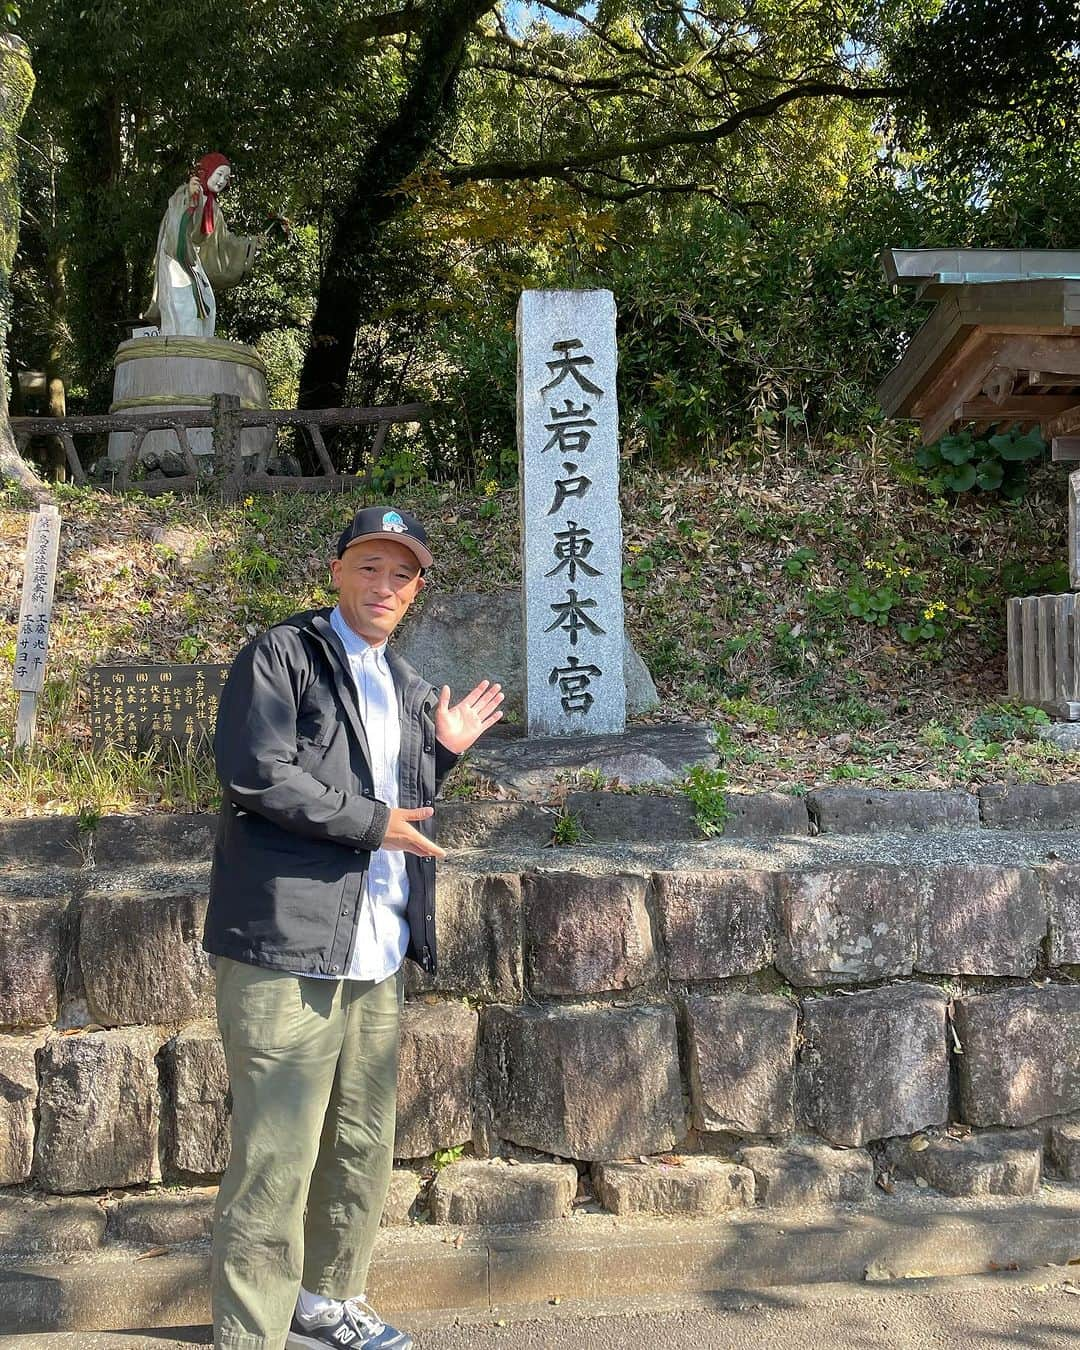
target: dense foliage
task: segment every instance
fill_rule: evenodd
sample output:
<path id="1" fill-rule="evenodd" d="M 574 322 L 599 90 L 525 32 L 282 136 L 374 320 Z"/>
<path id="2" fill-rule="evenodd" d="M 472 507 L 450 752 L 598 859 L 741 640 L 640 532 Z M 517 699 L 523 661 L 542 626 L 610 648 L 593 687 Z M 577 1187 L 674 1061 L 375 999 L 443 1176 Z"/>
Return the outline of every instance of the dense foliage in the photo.
<path id="1" fill-rule="evenodd" d="M 390 445 L 379 472 L 387 486 L 427 473 L 504 481 L 513 476 L 513 311 L 522 285 L 606 285 L 617 293 L 622 335 L 620 389 L 629 452 L 677 462 L 828 440 L 848 455 L 876 434 L 875 387 L 922 313 L 910 295 L 890 296 L 875 260 L 887 244 L 1074 245 L 1080 224 L 1076 130 L 1079 32 L 1075 4 L 1049 0 L 1009 7 L 996 0 L 774 0 L 720 5 L 608 0 L 598 6 L 543 0 L 528 8 L 498 0 L 431 0 L 398 8 L 338 0 L 260 0 L 241 6 L 25 0 L 18 25 L 33 47 L 39 84 L 25 130 L 23 243 L 15 284 L 14 365 L 64 375 L 72 408 L 107 406 L 113 349 L 148 300 L 153 243 L 164 202 L 201 152 L 221 148 L 234 159 L 238 180 L 225 208 L 235 228 L 258 230 L 278 212 L 296 224 L 292 245 L 276 244 L 253 279 L 221 304 L 222 331 L 262 349 L 279 403 L 429 400 L 440 412 L 427 438 Z"/>

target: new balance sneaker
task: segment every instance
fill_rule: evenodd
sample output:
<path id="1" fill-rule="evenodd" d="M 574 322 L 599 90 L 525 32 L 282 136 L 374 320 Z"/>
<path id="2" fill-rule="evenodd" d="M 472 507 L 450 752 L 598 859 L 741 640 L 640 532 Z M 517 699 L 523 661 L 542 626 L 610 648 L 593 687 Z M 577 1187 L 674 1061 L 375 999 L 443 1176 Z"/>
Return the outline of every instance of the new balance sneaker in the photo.
<path id="1" fill-rule="evenodd" d="M 390 1350 L 411 1350 L 413 1343 L 411 1336 L 383 1323 L 371 1307 L 362 1298 L 353 1298 L 309 1318 L 296 1309 L 286 1343 L 286 1350 Z"/>

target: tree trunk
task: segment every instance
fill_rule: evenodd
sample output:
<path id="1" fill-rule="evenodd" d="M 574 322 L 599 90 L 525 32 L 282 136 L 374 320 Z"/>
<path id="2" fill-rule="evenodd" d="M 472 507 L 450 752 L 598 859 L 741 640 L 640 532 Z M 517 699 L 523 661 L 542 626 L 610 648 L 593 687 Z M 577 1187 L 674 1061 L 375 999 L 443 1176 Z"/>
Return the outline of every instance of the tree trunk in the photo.
<path id="1" fill-rule="evenodd" d="M 66 393 L 62 370 L 62 332 L 66 307 L 66 261 L 62 244 L 56 232 L 48 243 L 47 266 L 48 281 L 49 321 L 48 339 L 44 370 L 48 415 L 55 418 L 66 417 Z M 64 481 L 67 473 L 66 453 L 62 438 L 49 436 L 46 446 L 46 466 L 50 477 L 56 481 Z"/>
<path id="2" fill-rule="evenodd" d="M 14 35 L 0 37 L 0 476 L 20 484 L 39 499 L 48 497 L 47 489 L 33 469 L 20 455 L 14 441 L 8 416 L 8 378 L 6 353 L 1 352 L 6 343 L 11 314 L 11 269 L 18 239 L 19 207 L 17 176 L 17 136 L 33 92 L 34 77 L 26 45 Z"/>
<path id="3" fill-rule="evenodd" d="M 334 236 L 325 262 L 300 379 L 300 408 L 337 407 L 343 403 L 358 330 L 366 314 L 366 276 L 364 262 L 381 227 L 407 203 L 392 191 L 422 164 L 450 108 L 468 34 L 481 15 L 491 8 L 492 0 L 442 0 L 429 6 L 429 16 L 412 78 L 396 114 L 364 157 L 348 198 L 335 223 Z"/>

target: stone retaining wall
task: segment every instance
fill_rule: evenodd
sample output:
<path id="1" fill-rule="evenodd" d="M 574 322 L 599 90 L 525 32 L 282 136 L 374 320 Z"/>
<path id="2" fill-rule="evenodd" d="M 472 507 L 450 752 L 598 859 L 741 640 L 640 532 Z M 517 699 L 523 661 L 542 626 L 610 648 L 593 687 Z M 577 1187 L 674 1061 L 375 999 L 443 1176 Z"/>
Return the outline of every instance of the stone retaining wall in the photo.
<path id="1" fill-rule="evenodd" d="M 534 871 L 487 871 L 482 850 L 440 875 L 440 977 L 427 983 L 413 970 L 403 1025 L 396 1155 L 413 1166 L 397 1187 L 402 1218 L 417 1194 L 416 1161 L 468 1144 L 477 1157 L 509 1156 L 512 1166 L 464 1162 L 439 1173 L 429 1198 L 432 1216 L 453 1223 L 555 1216 L 592 1195 L 609 1210 L 690 1213 L 812 1199 L 866 1199 L 876 1169 L 883 1187 L 904 1176 L 949 1193 L 1028 1193 L 1038 1184 L 1044 1154 L 1061 1175 L 1080 1181 L 1080 1020 L 1080 863 L 1054 858 L 1021 864 L 861 862 L 793 867 L 655 870 L 574 871 L 571 851 L 535 853 Z M 0 1185 L 70 1195 L 159 1181 L 206 1182 L 222 1171 L 228 1152 L 227 1080 L 213 1016 L 213 973 L 199 946 L 212 820 L 201 817 L 115 818 L 81 834 L 72 820 L 0 823 Z M 806 829 L 980 829 L 980 801 L 972 795 L 833 791 L 811 795 Z M 468 804 L 441 810 L 459 847 L 542 843 L 552 821 L 534 806 Z M 983 789 L 982 826 L 1073 824 L 1080 784 L 1048 789 Z M 639 841 L 649 799 L 587 793 L 595 821 L 633 810 Z M 751 798 L 736 818 L 755 819 Z M 776 821 L 774 798 L 760 818 Z"/>

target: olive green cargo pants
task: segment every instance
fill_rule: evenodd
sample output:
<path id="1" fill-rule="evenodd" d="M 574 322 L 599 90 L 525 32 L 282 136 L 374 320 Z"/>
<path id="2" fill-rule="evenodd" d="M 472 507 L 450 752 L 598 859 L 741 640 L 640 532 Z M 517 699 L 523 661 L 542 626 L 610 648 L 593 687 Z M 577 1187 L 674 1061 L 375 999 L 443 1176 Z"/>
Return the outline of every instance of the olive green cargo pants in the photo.
<path id="1" fill-rule="evenodd" d="M 299 1287 L 339 1300 L 362 1293 L 388 1187 L 393 1154 L 400 1010 L 403 988 L 401 972 L 381 982 L 322 980 L 282 973 L 217 958 L 217 1009 L 232 1093 L 231 1155 L 218 1195 L 213 1241 L 212 1294 L 215 1346 L 220 1350 L 283 1350 Z"/>

